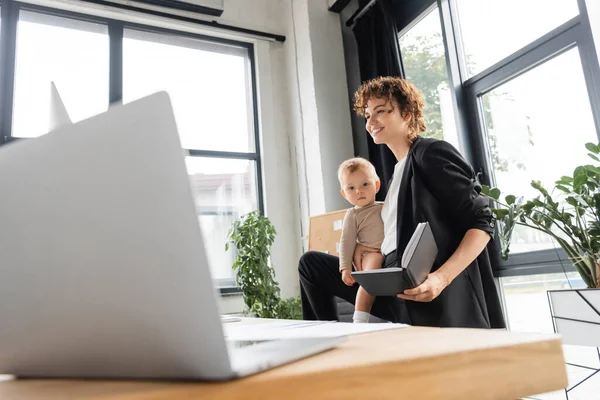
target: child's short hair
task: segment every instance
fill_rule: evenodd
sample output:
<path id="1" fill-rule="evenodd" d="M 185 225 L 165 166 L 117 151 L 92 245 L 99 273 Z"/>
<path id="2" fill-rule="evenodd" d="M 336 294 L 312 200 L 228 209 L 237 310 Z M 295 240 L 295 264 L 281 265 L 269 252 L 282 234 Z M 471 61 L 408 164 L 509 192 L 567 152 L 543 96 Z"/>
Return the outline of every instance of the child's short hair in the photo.
<path id="1" fill-rule="evenodd" d="M 344 161 L 339 167 L 338 172 L 338 179 L 341 185 L 343 184 L 342 180 L 345 175 L 360 170 L 364 171 L 369 176 L 377 181 L 381 181 L 380 180 L 372 163 L 365 159 L 361 157 L 356 157 Z"/>

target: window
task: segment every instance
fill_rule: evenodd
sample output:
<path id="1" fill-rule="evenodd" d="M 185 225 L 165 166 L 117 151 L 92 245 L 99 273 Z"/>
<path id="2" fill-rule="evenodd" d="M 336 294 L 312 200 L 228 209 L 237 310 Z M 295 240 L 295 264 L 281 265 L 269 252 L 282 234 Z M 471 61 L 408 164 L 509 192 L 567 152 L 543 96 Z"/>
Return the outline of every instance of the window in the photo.
<path id="1" fill-rule="evenodd" d="M 575 288 L 585 288 L 586 286 L 577 272 L 568 272 L 564 273 L 557 273 L 507 277 L 499 278 L 505 301 L 508 327 L 513 331 L 549 333 L 554 332 L 552 322 L 547 295 L 547 290 L 553 290 Z"/>
<path id="2" fill-rule="evenodd" d="M 465 139 L 469 145 L 474 169 L 479 172 L 483 183 L 500 188 L 504 193 L 531 199 L 539 193 L 529 185 L 532 180 L 538 180 L 551 191 L 560 176 L 572 174 L 575 166 L 587 162 L 586 142 L 599 142 L 600 103 L 596 89 L 600 83 L 600 70 L 585 2 L 574 0 L 531 0 L 526 2 L 489 0 L 455 0 L 442 6 L 446 36 L 454 46 L 448 53 L 453 81 L 462 81 L 457 98 L 466 106 L 460 117 L 466 128 Z M 502 277 L 517 274 L 540 274 L 556 272 L 562 262 L 567 271 L 572 271 L 573 267 L 558 244 L 541 232 L 516 226 L 511 245 L 511 256 L 507 261 L 494 257 L 495 274 Z M 561 201 L 561 193 L 554 192 L 555 199 Z"/>
<path id="3" fill-rule="evenodd" d="M 155 92 L 164 90 L 170 95 L 183 148 L 190 151 L 190 156 L 186 159 L 191 182 L 196 198 L 196 207 L 205 242 L 205 246 L 213 276 L 223 284 L 232 284 L 235 275 L 231 267 L 235 256 L 231 249 L 226 253 L 224 249 L 228 231 L 234 221 L 244 214 L 259 208 L 257 166 L 258 156 L 255 137 L 248 50 L 244 47 L 228 46 L 172 34 L 144 32 L 136 30 L 125 29 L 123 44 L 123 99 L 125 103 Z"/>
<path id="4" fill-rule="evenodd" d="M 406 78 L 417 86 L 424 95 L 426 106 L 424 114 L 427 129 L 424 136 L 447 140 L 458 148 L 458 141 L 451 97 L 449 87 L 442 32 L 438 9 L 436 8 L 427 13 L 424 17 L 406 32 L 399 35 L 399 42 L 403 67 Z"/>
<path id="5" fill-rule="evenodd" d="M 578 15 L 577 0 L 457 0 L 458 14 L 466 64 L 466 69 L 470 77 L 480 72 Z"/>
<path id="6" fill-rule="evenodd" d="M 572 175 L 574 168 L 587 159 L 586 142 L 598 142 L 578 49 L 573 48 L 482 96 L 482 100 L 487 137 L 493 165 L 496 184 L 505 194 L 521 195 L 530 200 L 539 193 L 529 185 L 532 180 L 540 180 L 549 190 L 562 175 Z M 548 236 L 535 230 L 518 226 L 514 232 L 510 253 L 526 252 L 557 247 Z"/>
<path id="7" fill-rule="evenodd" d="M 47 133 L 50 128 L 50 94 L 51 82 L 55 82 L 72 120 L 76 122 L 105 111 L 108 105 L 109 55 L 109 42 L 108 29 L 106 25 L 52 16 L 26 11 L 20 11 L 17 32 L 13 122 L 12 137 L 34 137 Z"/>
<path id="8" fill-rule="evenodd" d="M 195 198 L 197 214 L 202 229 L 205 249 L 208 257 L 213 277 L 224 283 L 232 280 L 234 276 L 232 268 L 235 256 L 232 248 L 228 252 L 224 250 L 228 231 L 234 221 L 242 215 L 254 210 L 258 209 L 255 162 L 247 160 L 220 159 L 197 157 L 188 157 L 186 161 Z"/>
<path id="9" fill-rule="evenodd" d="M 255 148 L 249 73 L 248 50 L 243 48 L 221 45 L 195 39 L 163 34 L 157 34 L 125 29 L 123 45 L 123 101 L 128 102 L 161 90 L 167 91 L 171 97 L 183 147 L 189 149 L 215 150 L 233 152 L 254 152 Z"/>
<path id="10" fill-rule="evenodd" d="M 7 118 L 2 120 L 0 142 L 4 143 L 14 138 L 34 138 L 50 131 L 51 82 L 56 85 L 71 119 L 76 122 L 106 111 L 110 101 L 130 102 L 158 91 L 166 91 L 171 99 L 196 205 L 198 220 L 202 228 L 209 264 L 217 285 L 227 292 L 234 291 L 233 250 L 225 252 L 226 236 L 233 222 L 242 215 L 254 210 L 263 210 L 261 186 L 261 165 L 253 72 L 254 64 L 252 44 L 210 37 L 60 10 L 52 10 L 34 5 L 10 1 L 1 21 L 7 35 L 2 38 L 7 57 L 0 60 L 0 69 L 9 80 L 14 76 L 14 90 L 3 91 L 0 98 Z"/>

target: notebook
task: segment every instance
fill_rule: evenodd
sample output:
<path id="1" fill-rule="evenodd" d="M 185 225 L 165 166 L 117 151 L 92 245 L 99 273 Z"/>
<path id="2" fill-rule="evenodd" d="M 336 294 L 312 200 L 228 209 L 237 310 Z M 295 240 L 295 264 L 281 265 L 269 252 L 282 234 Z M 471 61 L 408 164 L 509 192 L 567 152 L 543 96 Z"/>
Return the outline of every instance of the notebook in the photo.
<path id="1" fill-rule="evenodd" d="M 431 270 L 438 253 L 438 249 L 428 222 L 424 222 L 418 224 L 401 258 L 401 267 L 395 267 L 383 268 L 378 270 L 362 271 L 356 271 L 352 272 L 353 278 L 370 294 L 374 296 L 394 296 L 404 291 L 418 286 L 424 282 Z"/>

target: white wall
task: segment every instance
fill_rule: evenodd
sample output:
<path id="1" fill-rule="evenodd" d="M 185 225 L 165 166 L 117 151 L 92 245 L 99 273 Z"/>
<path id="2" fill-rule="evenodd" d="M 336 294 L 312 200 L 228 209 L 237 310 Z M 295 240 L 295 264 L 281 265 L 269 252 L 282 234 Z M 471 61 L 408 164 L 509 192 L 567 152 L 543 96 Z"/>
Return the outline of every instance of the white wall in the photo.
<path id="1" fill-rule="evenodd" d="M 301 254 L 299 223 L 299 207 L 294 158 L 290 157 L 289 122 L 289 110 L 284 72 L 284 44 L 271 42 L 258 42 L 256 46 L 258 77 L 258 84 L 261 89 L 260 100 L 261 147 L 266 214 L 272 221 L 277 232 L 276 239 L 273 245 L 271 260 L 284 297 L 299 295 L 299 290 L 296 263 Z"/>
<path id="2" fill-rule="evenodd" d="M 324 204 L 323 181 L 321 173 L 320 156 L 310 160 L 308 155 L 319 154 L 318 125 L 317 108 L 312 65 L 313 63 L 310 40 L 307 2 L 303 0 L 288 0 L 283 2 L 285 6 L 282 17 L 287 21 L 285 33 L 287 39 L 285 43 L 285 63 L 280 69 L 284 74 L 285 84 L 287 88 L 289 125 L 288 133 L 292 152 L 296 161 L 295 175 L 299 206 L 297 211 L 301 237 L 299 243 L 303 249 L 307 247 L 305 243 L 308 233 L 309 215 L 314 214 L 314 210 L 322 210 Z"/>
<path id="3" fill-rule="evenodd" d="M 337 180 L 337 167 L 344 159 L 354 156 L 346 82 L 345 63 L 339 19 L 337 14 L 328 11 L 328 3 L 324 0 L 294 0 L 284 2 L 287 9 L 283 12 L 290 21 L 285 32 L 286 36 L 288 82 L 291 110 L 298 110 L 291 117 L 293 154 L 297 157 L 297 175 L 299 192 L 301 232 L 305 249 L 309 224 L 309 216 L 337 210 L 348 206 L 339 193 L 339 184 Z"/>
<path id="4" fill-rule="evenodd" d="M 309 33 L 312 45 L 313 75 L 316 98 L 318 122 L 318 133 L 320 146 L 321 172 L 323 181 L 324 203 L 324 208 L 313 210 L 317 213 L 334 211 L 350 206 L 339 193 L 339 182 L 337 178 L 337 170 L 340 163 L 354 155 L 351 120 L 346 79 L 344 51 L 339 15 L 328 11 L 328 7 L 325 1 L 308 1 L 309 7 Z"/>
<path id="5" fill-rule="evenodd" d="M 251 28 L 276 34 L 284 34 L 286 21 L 282 17 L 284 6 L 283 1 L 279 0 L 224 0 L 224 12 L 217 20 L 224 23 L 229 22 L 233 25 L 253 29 Z"/>

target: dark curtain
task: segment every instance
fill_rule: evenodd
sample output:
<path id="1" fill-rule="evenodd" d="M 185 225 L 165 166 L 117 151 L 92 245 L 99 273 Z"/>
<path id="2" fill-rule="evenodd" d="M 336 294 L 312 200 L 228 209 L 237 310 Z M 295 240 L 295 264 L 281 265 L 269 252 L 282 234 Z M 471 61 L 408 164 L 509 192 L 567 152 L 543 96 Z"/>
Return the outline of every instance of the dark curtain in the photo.
<path id="1" fill-rule="evenodd" d="M 357 42 L 361 81 L 366 81 L 381 76 L 403 76 L 401 65 L 396 25 L 392 14 L 390 0 L 378 0 L 363 16 L 356 21 L 353 30 Z M 369 160 L 374 164 L 383 186 L 377 196 L 377 200 L 383 201 L 387 192 L 387 186 L 392 178 L 396 159 L 387 146 L 375 144 L 366 130 Z M 359 6 L 363 6 L 369 1 L 360 1 Z"/>

